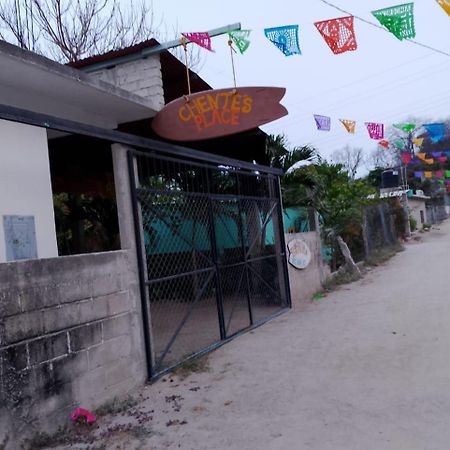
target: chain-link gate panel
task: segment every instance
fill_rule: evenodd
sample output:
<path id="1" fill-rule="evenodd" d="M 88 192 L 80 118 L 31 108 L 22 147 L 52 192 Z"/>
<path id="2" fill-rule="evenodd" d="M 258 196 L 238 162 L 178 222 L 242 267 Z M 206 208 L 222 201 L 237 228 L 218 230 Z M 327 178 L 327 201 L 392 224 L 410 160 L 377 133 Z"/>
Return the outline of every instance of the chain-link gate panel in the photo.
<path id="1" fill-rule="evenodd" d="M 155 376 L 191 356 L 214 347 L 239 332 L 266 320 L 290 304 L 281 219 L 281 206 L 277 176 L 231 167 L 181 160 L 171 157 L 132 151 L 129 157 L 137 232 L 137 241 L 139 245 L 142 271 L 141 275 L 148 318 L 148 343 L 150 350 L 151 376 Z"/>

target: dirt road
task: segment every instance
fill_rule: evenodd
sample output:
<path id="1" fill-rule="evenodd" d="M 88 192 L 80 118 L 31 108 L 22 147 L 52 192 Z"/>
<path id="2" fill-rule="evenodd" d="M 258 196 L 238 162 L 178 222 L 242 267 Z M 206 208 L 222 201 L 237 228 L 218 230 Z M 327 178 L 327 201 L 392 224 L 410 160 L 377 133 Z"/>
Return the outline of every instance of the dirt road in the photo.
<path id="1" fill-rule="evenodd" d="M 168 377 L 145 389 L 144 394 L 148 399 L 138 408 L 148 411 L 154 410 L 150 435 L 127 441 L 116 440 L 117 448 L 217 450 L 273 450 L 277 449 L 350 450 L 447 450 L 450 446 L 450 289 L 450 221 L 424 235 L 423 242 L 413 242 L 386 264 L 373 270 L 361 281 L 344 287 L 302 310 L 298 308 L 221 348 L 209 357 L 211 371 L 192 375 L 183 380 Z"/>

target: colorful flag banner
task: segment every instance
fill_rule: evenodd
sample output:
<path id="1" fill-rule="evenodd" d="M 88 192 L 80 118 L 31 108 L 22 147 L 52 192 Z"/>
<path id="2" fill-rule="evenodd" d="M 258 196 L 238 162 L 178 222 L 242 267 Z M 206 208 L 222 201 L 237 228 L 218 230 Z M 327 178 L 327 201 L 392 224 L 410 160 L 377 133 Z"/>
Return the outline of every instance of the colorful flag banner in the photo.
<path id="1" fill-rule="evenodd" d="M 400 154 L 401 158 L 404 163 L 405 164 L 409 164 L 411 162 L 412 156 L 411 154 L 407 153 L 404 153 Z"/>
<path id="2" fill-rule="evenodd" d="M 365 124 L 367 128 L 369 135 L 371 139 L 379 140 L 384 138 L 384 124 L 380 123 L 371 123 L 373 122 L 368 123 L 366 122 Z"/>
<path id="3" fill-rule="evenodd" d="M 423 164 L 422 163 L 422 161 L 417 159 L 413 158 L 410 163 L 410 164 L 415 165 Z"/>
<path id="4" fill-rule="evenodd" d="M 405 147 L 405 143 L 402 141 L 395 141 L 394 143 L 396 147 L 400 149 L 404 149 Z"/>
<path id="5" fill-rule="evenodd" d="M 430 165 L 434 163 L 434 159 L 432 158 L 428 159 L 423 160 L 428 164 Z"/>
<path id="6" fill-rule="evenodd" d="M 438 158 L 442 156 L 442 152 L 432 152 L 432 156 L 435 158 Z"/>
<path id="7" fill-rule="evenodd" d="M 339 119 L 347 131 L 349 133 L 354 134 L 355 132 L 356 122 L 351 120 L 343 119 Z"/>
<path id="8" fill-rule="evenodd" d="M 416 138 L 412 140 L 412 141 L 414 145 L 419 147 L 422 146 L 424 139 L 425 138 Z"/>
<path id="9" fill-rule="evenodd" d="M 417 178 L 422 178 L 423 172 L 421 171 L 415 171 L 414 173 L 414 177 Z"/>
<path id="10" fill-rule="evenodd" d="M 436 143 L 441 141 L 444 140 L 445 136 L 445 123 L 432 123 L 430 124 L 424 124 L 423 127 L 425 127 L 431 139 L 432 143 Z"/>
<path id="11" fill-rule="evenodd" d="M 420 159 L 423 160 L 427 159 L 426 158 L 426 153 L 424 152 L 420 152 L 415 155 Z"/>
<path id="12" fill-rule="evenodd" d="M 409 132 L 413 131 L 416 127 L 416 125 L 414 124 L 408 123 L 406 124 L 394 124 L 393 126 L 396 128 L 401 130 L 405 132 Z"/>
<path id="13" fill-rule="evenodd" d="M 424 171 L 424 174 L 425 178 L 432 178 L 433 174 L 433 172 L 431 171 Z"/>
<path id="14" fill-rule="evenodd" d="M 289 26 L 284 26 L 264 29 L 265 36 L 281 51 L 286 55 L 284 56 L 290 56 L 296 54 L 301 54 L 298 38 L 298 25 L 287 25 Z"/>
<path id="15" fill-rule="evenodd" d="M 382 26 L 383 26 L 400 40 L 414 38 L 416 34 L 414 24 L 413 3 L 404 4 L 372 11 L 372 13 Z"/>
<path id="16" fill-rule="evenodd" d="M 385 140 L 382 140 L 378 142 L 379 145 L 384 148 L 387 149 L 389 148 L 389 142 Z"/>
<path id="17" fill-rule="evenodd" d="M 250 45 L 250 41 L 249 38 L 251 31 L 252 30 L 239 30 L 235 31 L 229 32 L 229 37 L 234 43 L 242 55 L 246 50 L 247 50 Z"/>
<path id="18" fill-rule="evenodd" d="M 201 47 L 205 48 L 211 52 L 215 51 L 211 48 L 211 37 L 207 31 L 206 32 L 192 33 L 181 33 L 181 35 L 185 37 L 187 39 L 195 44 L 199 45 Z"/>
<path id="19" fill-rule="evenodd" d="M 316 124 L 318 130 L 325 131 L 330 131 L 331 127 L 331 118 L 327 116 L 317 115 L 315 113 L 314 117 Z"/>
<path id="20" fill-rule="evenodd" d="M 450 17 L 450 0 L 436 0 L 437 2 Z"/>
<path id="21" fill-rule="evenodd" d="M 443 152 L 448 158 L 450 155 L 450 151 L 445 151 Z"/>
<path id="22" fill-rule="evenodd" d="M 445 182 L 443 179 L 439 179 L 437 180 L 439 184 L 443 185 Z"/>
<path id="23" fill-rule="evenodd" d="M 446 178 L 450 178 L 450 170 L 445 170 L 445 176 Z"/>
<path id="24" fill-rule="evenodd" d="M 354 22 L 354 16 L 348 16 L 317 22 L 314 23 L 314 24 L 334 54 L 339 54 L 348 51 L 353 51 L 357 49 L 357 45 L 353 22 Z"/>
<path id="25" fill-rule="evenodd" d="M 435 177 L 440 179 L 444 178 L 444 172 L 441 170 L 437 170 L 439 171 L 435 171 Z"/>

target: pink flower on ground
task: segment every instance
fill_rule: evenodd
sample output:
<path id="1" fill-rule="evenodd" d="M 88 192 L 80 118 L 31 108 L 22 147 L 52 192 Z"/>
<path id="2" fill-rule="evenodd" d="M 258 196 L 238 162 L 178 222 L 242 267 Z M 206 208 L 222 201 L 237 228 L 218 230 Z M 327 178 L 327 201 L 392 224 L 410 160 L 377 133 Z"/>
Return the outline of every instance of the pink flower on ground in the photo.
<path id="1" fill-rule="evenodd" d="M 81 408 L 76 408 L 72 413 L 70 417 L 72 421 L 76 422 L 80 417 L 85 419 L 87 424 L 92 424 L 96 422 L 97 418 L 97 416 L 91 412 L 85 409 Z"/>

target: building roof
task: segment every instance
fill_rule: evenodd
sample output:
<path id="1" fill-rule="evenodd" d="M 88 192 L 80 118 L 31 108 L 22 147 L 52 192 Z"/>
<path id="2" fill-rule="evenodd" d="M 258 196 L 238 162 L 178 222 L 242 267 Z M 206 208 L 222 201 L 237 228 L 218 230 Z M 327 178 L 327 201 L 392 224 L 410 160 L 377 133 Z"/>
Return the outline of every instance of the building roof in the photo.
<path id="1" fill-rule="evenodd" d="M 165 104 L 182 96 L 187 93 L 186 66 L 168 51 L 166 50 L 159 53 L 160 58 Z M 108 67 L 114 67 L 115 62 L 123 62 L 127 60 L 127 57 L 141 53 L 143 50 L 156 47 L 160 45 L 156 39 L 150 39 L 122 49 L 113 50 L 99 55 L 92 56 L 76 62 L 68 63 L 72 67 L 82 71 L 100 64 L 104 65 L 109 62 Z M 212 87 L 196 73 L 190 69 L 190 79 L 192 92 L 198 92 L 212 89 Z"/>
<path id="2" fill-rule="evenodd" d="M 0 103 L 11 106 L 58 117 L 107 128 L 116 128 L 119 123 L 137 120 L 154 116 L 156 112 L 149 106 L 149 102 L 144 98 L 90 76 L 70 67 L 58 63 L 29 51 L 0 40 Z"/>

